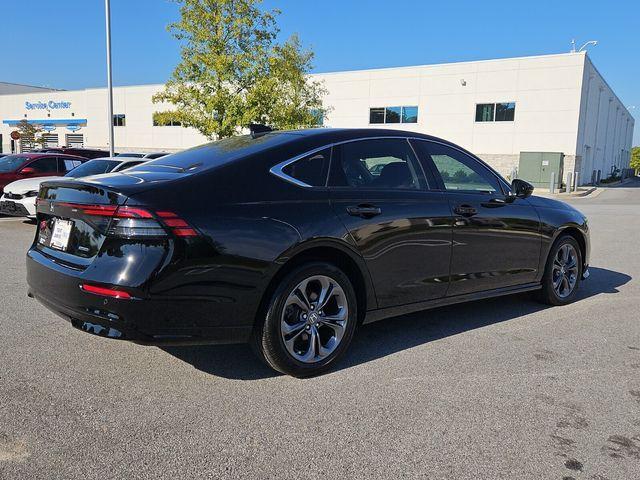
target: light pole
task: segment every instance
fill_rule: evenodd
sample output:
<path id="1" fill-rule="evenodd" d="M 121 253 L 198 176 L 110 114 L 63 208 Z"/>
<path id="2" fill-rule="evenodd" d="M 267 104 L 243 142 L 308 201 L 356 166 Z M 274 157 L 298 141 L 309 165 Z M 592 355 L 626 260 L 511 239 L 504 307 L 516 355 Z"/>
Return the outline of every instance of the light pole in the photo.
<path id="1" fill-rule="evenodd" d="M 112 76 L 111 53 L 111 33 L 110 10 L 110 0 L 105 0 L 106 33 L 106 44 L 107 66 L 108 108 L 109 147 L 110 157 L 114 157 L 114 138 L 113 115 L 113 93 Z"/>
<path id="2" fill-rule="evenodd" d="M 587 46 L 591 45 L 595 46 L 599 43 L 597 41 L 593 40 L 591 40 L 582 45 L 578 50 L 578 52 L 580 52 L 584 50 Z M 575 49 L 575 46 L 574 47 Z"/>

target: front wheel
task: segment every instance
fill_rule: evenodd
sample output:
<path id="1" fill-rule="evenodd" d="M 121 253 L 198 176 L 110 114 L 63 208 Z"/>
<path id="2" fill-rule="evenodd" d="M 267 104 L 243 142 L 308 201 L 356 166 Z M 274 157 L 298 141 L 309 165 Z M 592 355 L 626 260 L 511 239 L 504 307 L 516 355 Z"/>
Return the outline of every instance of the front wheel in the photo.
<path id="1" fill-rule="evenodd" d="M 580 248 L 576 240 L 572 236 L 566 235 L 559 238 L 554 244 L 550 252 L 548 257 L 542 282 L 542 289 L 539 293 L 539 300 L 544 303 L 555 306 L 568 304 L 574 301 L 581 281 L 582 269 L 582 257 Z"/>
<path id="2" fill-rule="evenodd" d="M 299 267 L 286 276 L 272 297 L 264 322 L 258 325 L 254 334 L 254 345 L 258 352 L 271 367 L 283 373 L 299 377 L 315 376 L 324 372 L 347 350 L 353 336 L 357 322 L 357 303 L 354 289 L 348 277 L 339 268 L 327 263 L 314 262 Z"/>

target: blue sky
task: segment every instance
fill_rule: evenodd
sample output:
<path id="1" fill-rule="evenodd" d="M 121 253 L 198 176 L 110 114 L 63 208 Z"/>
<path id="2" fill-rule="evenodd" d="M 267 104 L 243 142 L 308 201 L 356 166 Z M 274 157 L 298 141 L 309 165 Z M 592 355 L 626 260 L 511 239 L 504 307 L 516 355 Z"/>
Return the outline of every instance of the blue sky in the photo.
<path id="1" fill-rule="evenodd" d="M 625 105 L 637 105 L 631 112 L 636 118 L 635 145 L 640 143 L 640 0 L 579 1 L 483 0 L 433 1 L 421 0 L 265 0 L 264 7 L 283 10 L 279 19 L 283 37 L 297 32 L 305 44 L 316 52 L 315 71 L 319 72 L 448 62 L 565 52 L 569 50 L 572 37 L 579 43 L 596 38 L 600 44 L 589 50 L 591 58 Z M 23 0 L 3 3 L 1 29 L 4 47 L 0 60 L 0 80 L 70 89 L 106 85 L 103 0 Z M 114 84 L 121 85 L 164 82 L 178 59 L 179 47 L 164 27 L 178 16 L 178 5 L 167 0 L 112 0 Z"/>

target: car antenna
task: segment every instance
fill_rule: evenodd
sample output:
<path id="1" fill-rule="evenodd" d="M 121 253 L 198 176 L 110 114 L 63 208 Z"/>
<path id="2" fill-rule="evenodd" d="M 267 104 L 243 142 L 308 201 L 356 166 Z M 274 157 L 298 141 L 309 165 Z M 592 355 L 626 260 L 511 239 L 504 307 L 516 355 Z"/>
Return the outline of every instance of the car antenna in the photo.
<path id="1" fill-rule="evenodd" d="M 257 138 L 265 134 L 273 131 L 274 129 L 272 127 L 262 124 L 254 123 L 252 123 L 248 125 L 252 138 Z"/>

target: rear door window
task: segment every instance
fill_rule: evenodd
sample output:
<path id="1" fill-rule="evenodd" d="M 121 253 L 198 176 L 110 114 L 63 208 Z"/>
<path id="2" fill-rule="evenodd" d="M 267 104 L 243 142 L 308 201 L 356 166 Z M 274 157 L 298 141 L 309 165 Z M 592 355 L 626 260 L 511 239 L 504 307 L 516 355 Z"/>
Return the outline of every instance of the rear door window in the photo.
<path id="1" fill-rule="evenodd" d="M 58 171 L 63 175 L 69 172 L 83 163 L 79 160 L 66 158 L 62 157 L 58 157 Z"/>
<path id="2" fill-rule="evenodd" d="M 420 167 L 411 147 L 406 139 L 391 138 L 387 139 L 360 140 L 343 144 L 334 148 L 334 158 L 331 169 L 330 186 L 352 188 L 417 190 L 425 187 L 426 183 Z"/>

